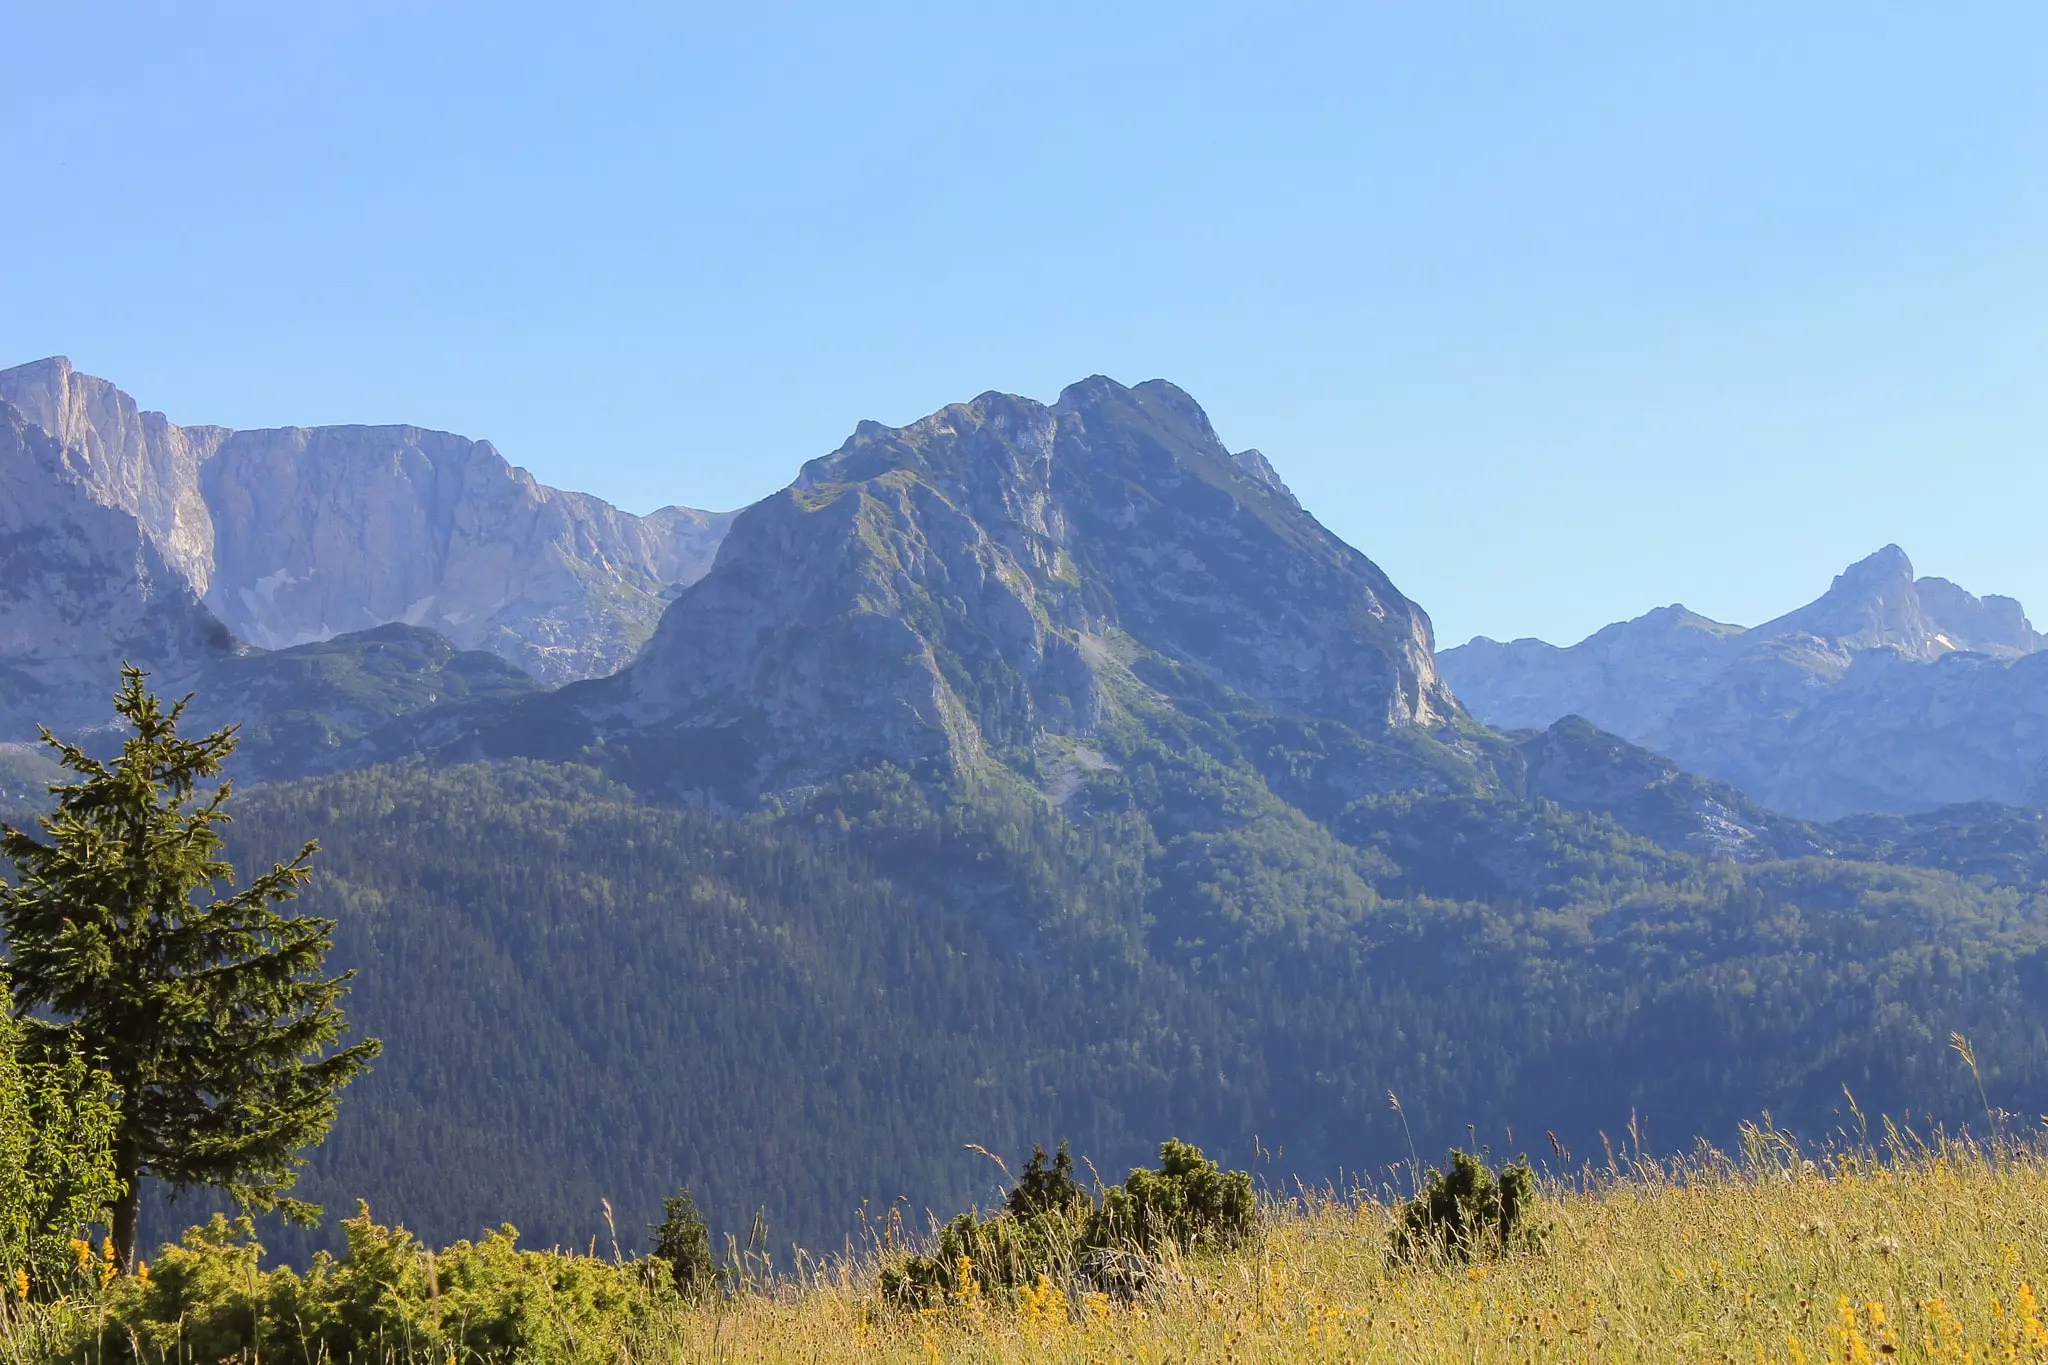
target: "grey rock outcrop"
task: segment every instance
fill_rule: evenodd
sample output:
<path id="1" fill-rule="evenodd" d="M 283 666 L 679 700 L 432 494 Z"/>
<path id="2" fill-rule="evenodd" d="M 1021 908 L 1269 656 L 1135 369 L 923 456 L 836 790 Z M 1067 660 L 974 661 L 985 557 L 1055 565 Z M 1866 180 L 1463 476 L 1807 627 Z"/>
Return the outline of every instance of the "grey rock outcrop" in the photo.
<path id="1" fill-rule="evenodd" d="M 643 751 L 664 743 L 678 782 L 744 794 L 806 783 L 875 762 L 957 773 L 1058 737 L 1070 739 L 1223 691 L 1277 711 L 1331 719 L 1364 734 L 1443 724 L 1461 713 L 1435 672 L 1428 619 L 1364 556 L 1333 537 L 1300 508 L 1261 456 L 1228 452 L 1193 399 L 1161 380 L 1129 388 L 1099 377 L 1070 386 L 1052 406 L 992 392 L 899 429 L 864 422 L 840 450 L 808 464 L 793 486 L 738 515 L 710 573 L 678 597 L 638 661 L 615 677 L 568 690 L 561 697 L 601 733 L 630 734 Z"/>
<path id="2" fill-rule="evenodd" d="M 638 518 L 587 495 L 551 489 L 505 461 L 491 444 L 408 426 L 350 426 L 234 431 L 219 427 L 180 427 L 59 357 L 0 372 L 0 394 L 58 442 L 67 472 L 98 502 L 131 515 L 163 559 L 235 634 L 259 648 L 286 647 L 391 622 L 428 626 L 462 647 L 488 649 L 550 683 L 606 674 L 628 662 L 647 638 L 675 588 L 703 576 L 731 517 L 676 507 Z"/>
<path id="3" fill-rule="evenodd" d="M 124 660 L 145 663 L 176 681 L 231 653 L 234 644 L 226 627 L 203 605 L 188 579 L 171 565 L 135 514 L 104 501 L 71 457 L 75 454 L 11 404 L 0 400 L 0 740 L 32 738 L 39 723 L 64 728 L 104 718 Z"/>
<path id="4" fill-rule="evenodd" d="M 1917 578 L 1903 550 L 1888 546 L 1845 570 L 1819 599 L 1753 629 L 1720 624 L 1673 605 L 1609 627 L 1566 649 L 1527 639 L 1503 645 L 1483 638 L 1439 654 L 1439 663 L 1463 702 L 1482 720 L 1509 728 L 1538 728 L 1575 714 L 1740 790 L 1771 808 L 1818 820 L 1864 811 L 1919 812 L 1957 801 L 2048 802 L 2048 638 L 2033 629 L 2017 600 L 1974 596 L 1942 578 Z"/>

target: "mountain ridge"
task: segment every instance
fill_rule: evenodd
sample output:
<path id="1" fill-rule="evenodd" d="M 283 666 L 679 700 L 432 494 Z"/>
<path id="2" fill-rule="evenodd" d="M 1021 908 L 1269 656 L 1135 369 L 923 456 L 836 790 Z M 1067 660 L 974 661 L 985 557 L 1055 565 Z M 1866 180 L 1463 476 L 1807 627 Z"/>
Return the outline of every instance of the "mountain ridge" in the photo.
<path id="1" fill-rule="evenodd" d="M 1676 605 L 1608 626 L 1572 646 L 1479 638 L 1437 656 L 1461 697 L 1483 721 L 1512 728 L 1542 728 L 1563 715 L 1578 714 L 1704 775 L 1734 784 L 1772 809 L 1827 820 L 1863 810 L 1913 812 L 1959 801 L 2048 802 L 2048 701 L 2035 683 L 2048 643 L 2012 597 L 1972 595 L 1944 578 L 1917 578 L 1903 549 L 1889 545 L 1844 570 L 1816 600 L 1751 629 L 1716 622 Z"/>
<path id="2" fill-rule="evenodd" d="M 405 424 L 235 430 L 217 426 L 182 427 L 141 407 L 118 387 L 55 357 L 0 371 L 0 395 L 58 442 L 66 471 L 100 503 L 132 516 L 161 555 L 237 636 L 261 648 L 286 647 L 395 621 L 434 626 L 460 647 L 491 649 L 545 680 L 557 682 L 611 672 L 638 650 L 677 583 L 692 581 L 707 568 L 730 515 L 673 506 L 639 518 L 586 494 L 548 488 L 505 460 L 491 444 Z"/>
<path id="3" fill-rule="evenodd" d="M 999 752 L 1011 766 L 1032 767 L 1032 750 L 1089 740 L 1158 708 L 1211 707 L 1225 692 L 1251 706 L 1318 717 L 1369 737 L 1400 730 L 1456 732 L 1464 714 L 1434 671 L 1428 618 L 1368 559 L 1304 513 L 1266 463 L 1233 456 L 1188 395 L 1161 380 L 1128 388 L 1100 376 L 1069 386 L 1052 405 L 990 392 L 896 429 L 865 421 L 837 451 L 806 463 L 793 484 L 737 515 L 712 571 L 677 597 L 638 659 L 614 676 L 564 689 L 543 725 L 523 718 L 508 731 L 576 730 L 589 740 L 654 742 L 687 785 L 703 777 L 722 799 L 749 799 L 878 763 L 955 776 L 982 769 Z"/>

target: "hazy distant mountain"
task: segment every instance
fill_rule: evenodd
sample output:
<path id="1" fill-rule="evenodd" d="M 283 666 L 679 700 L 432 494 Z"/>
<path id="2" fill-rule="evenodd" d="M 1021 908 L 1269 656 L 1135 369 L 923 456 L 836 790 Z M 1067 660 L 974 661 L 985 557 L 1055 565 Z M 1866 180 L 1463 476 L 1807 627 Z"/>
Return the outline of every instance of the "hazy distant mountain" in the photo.
<path id="1" fill-rule="evenodd" d="M 1568 649 L 1529 639 L 1503 644 L 1482 637 L 1437 657 L 1462 701 L 1481 719 L 1506 728 L 1539 727 L 1575 714 L 1668 756 L 1688 769 L 1729 782 L 1772 808 L 1823 820 L 1859 811 L 1925 811 L 1953 802 L 1984 800 L 2039 804 L 2048 798 L 2048 639 L 2033 629 L 2017 600 L 1996 596 L 1977 597 L 1940 578 L 1916 578 L 1903 550 L 1892 545 L 1846 569 L 1816 601 L 1755 628 L 1723 625 L 1674 605 L 1607 627 Z"/>
<path id="2" fill-rule="evenodd" d="M 346 426 L 243 431 L 174 425 L 104 380 L 78 373 L 61 356 L 0 372 L 0 397 L 56 441 L 58 457 L 11 471 L 12 479 L 60 477 L 95 503 L 133 518 L 152 549 L 237 637 L 260 648 L 286 647 L 392 622 L 430 626 L 464 648 L 488 649 L 551 683 L 609 673 L 629 660 L 651 631 L 674 588 L 703 576 L 730 516 L 673 507 L 639 518 L 590 496 L 542 486 L 486 443 L 408 426 Z M 171 655 L 137 660 L 171 668 Z"/>

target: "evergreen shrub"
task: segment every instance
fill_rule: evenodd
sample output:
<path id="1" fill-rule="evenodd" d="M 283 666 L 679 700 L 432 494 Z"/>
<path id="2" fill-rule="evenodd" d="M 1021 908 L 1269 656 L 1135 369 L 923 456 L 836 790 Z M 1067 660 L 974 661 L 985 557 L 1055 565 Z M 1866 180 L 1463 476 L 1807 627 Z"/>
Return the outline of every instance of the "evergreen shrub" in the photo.
<path id="1" fill-rule="evenodd" d="M 697 1299 L 711 1292 L 717 1284 L 718 1267 L 713 1255 L 708 1227 L 697 1207 L 691 1191 L 686 1187 L 664 1203 L 664 1221 L 653 1229 L 655 1236 L 653 1259 L 666 1268 L 675 1291 L 686 1299 Z"/>
<path id="2" fill-rule="evenodd" d="M 145 1274 L 118 1276 L 107 1286 L 100 1350 L 111 1357 L 132 1354 L 144 1362 L 241 1359 L 370 1360 L 407 1359 L 612 1361 L 619 1357 L 621 1335 L 644 1323 L 654 1303 L 645 1266 L 565 1253 L 520 1249 L 510 1225 L 435 1253 L 403 1229 L 375 1224 L 366 1206 L 343 1223 L 348 1247 L 342 1259 L 319 1253 L 302 1275 L 285 1266 L 265 1272 L 251 1220 L 217 1216 L 162 1252 Z"/>
<path id="3" fill-rule="evenodd" d="M 1480 1157 L 1454 1148 L 1449 1154 L 1449 1170 L 1432 1169 L 1421 1191 L 1398 1208 L 1390 1246 L 1397 1259 L 1468 1262 L 1496 1258 L 1515 1250 L 1539 1249 L 1546 1232 L 1537 1213 L 1536 1178 L 1525 1157 L 1494 1170 Z"/>
<path id="4" fill-rule="evenodd" d="M 1225 1251 L 1244 1245 L 1256 1232 L 1256 1199 L 1248 1173 L 1224 1171 L 1192 1145 L 1171 1138 L 1160 1146 L 1160 1169 L 1134 1168 L 1122 1187 L 1112 1187 L 1095 1198 L 1072 1178 L 1073 1162 L 1064 1141 L 1051 1159 L 1040 1146 L 999 1212 L 987 1217 L 965 1212 L 942 1227 L 936 1245 L 928 1254 L 909 1256 L 882 1270 L 881 1289 L 886 1300 L 909 1306 L 926 1306 L 983 1291 L 1013 1291 L 1045 1280 L 1121 1293 L 1134 1292 L 1145 1284 L 1152 1260 L 1167 1252 Z"/>

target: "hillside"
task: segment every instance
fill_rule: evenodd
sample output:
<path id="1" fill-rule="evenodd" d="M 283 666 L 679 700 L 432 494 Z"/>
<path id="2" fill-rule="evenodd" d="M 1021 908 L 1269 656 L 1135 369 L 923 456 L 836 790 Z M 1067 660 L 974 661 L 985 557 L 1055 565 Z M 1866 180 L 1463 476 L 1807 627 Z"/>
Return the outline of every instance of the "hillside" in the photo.
<path id="1" fill-rule="evenodd" d="M 305 1280 L 262 1263 L 262 1249 L 219 1225 L 158 1256 L 149 1285 L 127 1278 L 64 1306 L 27 1305 L 0 1328 L 16 1360 L 51 1363 L 93 1358 L 94 1338 L 144 1342 L 147 1363 L 299 1352 L 305 1359 L 362 1358 L 364 1345 L 404 1365 L 472 1356 L 574 1362 L 1054 1361 L 1222 1359 L 1525 1363 L 1552 1360 L 2002 1361 L 2037 1359 L 2048 1339 L 2037 1286 L 2048 1276 L 2048 1241 L 2038 1214 L 2048 1183 L 2040 1146 L 2009 1138 L 1994 1144 L 1879 1124 L 1868 1132 L 1853 1112 L 1826 1144 L 1752 1124 L 1738 1148 L 1660 1161 L 1618 1134 L 1614 1147 L 1575 1161 L 1547 1153 L 1525 1220 L 1541 1232 L 1476 1258 L 1390 1256 L 1413 1187 L 1404 1169 L 1319 1188 L 1264 1184 L 1248 1246 L 1158 1251 L 1135 1293 L 1107 1292 L 1059 1265 L 1012 1288 L 1000 1259 L 977 1265 L 958 1290 L 920 1309 L 889 1302 L 885 1278 L 928 1238 L 886 1224 L 850 1250 L 791 1261 L 736 1243 L 717 1258 L 718 1291 L 684 1302 L 668 1288 L 669 1269 L 630 1239 L 543 1251 L 500 1231 L 438 1249 L 401 1227 L 358 1217 L 358 1243 L 341 1263 Z M 985 1208 L 1011 1183 L 985 1160 Z"/>
<path id="2" fill-rule="evenodd" d="M 1312 822 L 1273 820 L 1198 850 L 1135 815 L 1068 817 L 1024 791 L 985 788 L 938 802 L 900 773 L 864 774 L 778 815 L 728 816 L 646 803 L 588 770 L 517 763 L 487 768 L 382 768 L 249 792 L 234 851 L 252 861 L 319 834 L 321 874 L 305 906 L 341 919 L 338 955 L 360 970 L 351 1016 L 389 1045 L 375 1072 L 355 1087 L 304 1188 L 338 1210 L 356 1198 L 441 1240 L 509 1219 L 542 1245 L 601 1235 L 600 1197 L 640 1223 L 677 1184 L 690 1182 L 720 1228 L 741 1234 L 763 1208 L 778 1246 L 836 1247 L 871 1212 L 902 1199 L 915 1219 L 977 1198 L 989 1174 L 966 1142 L 1010 1153 L 1064 1134 L 1108 1171 L 1141 1159 L 1164 1131 L 1242 1163 L 1258 1143 L 1278 1176 L 1318 1179 L 1399 1159 L 1407 1144 L 1389 1089 L 1425 1148 L 1461 1138 L 1468 1122 L 1500 1144 L 1550 1132 L 1579 1152 L 1639 1120 L 1654 1146 L 1720 1137 L 1763 1107 L 1808 1134 L 1833 1126 L 1844 1083 L 1869 1107 L 1966 1116 L 1976 1093 L 1944 1047 L 1952 1028 L 1982 1038 L 1988 1085 L 2023 1113 L 2048 1103 L 2048 1041 L 2013 1022 L 2036 1015 L 2048 983 L 2048 908 L 2037 883 L 2003 888 L 1941 872 L 1823 860 L 1736 864 L 1658 848 L 1600 817 L 1494 798 L 1382 798 L 1353 811 L 1339 839 Z"/>

